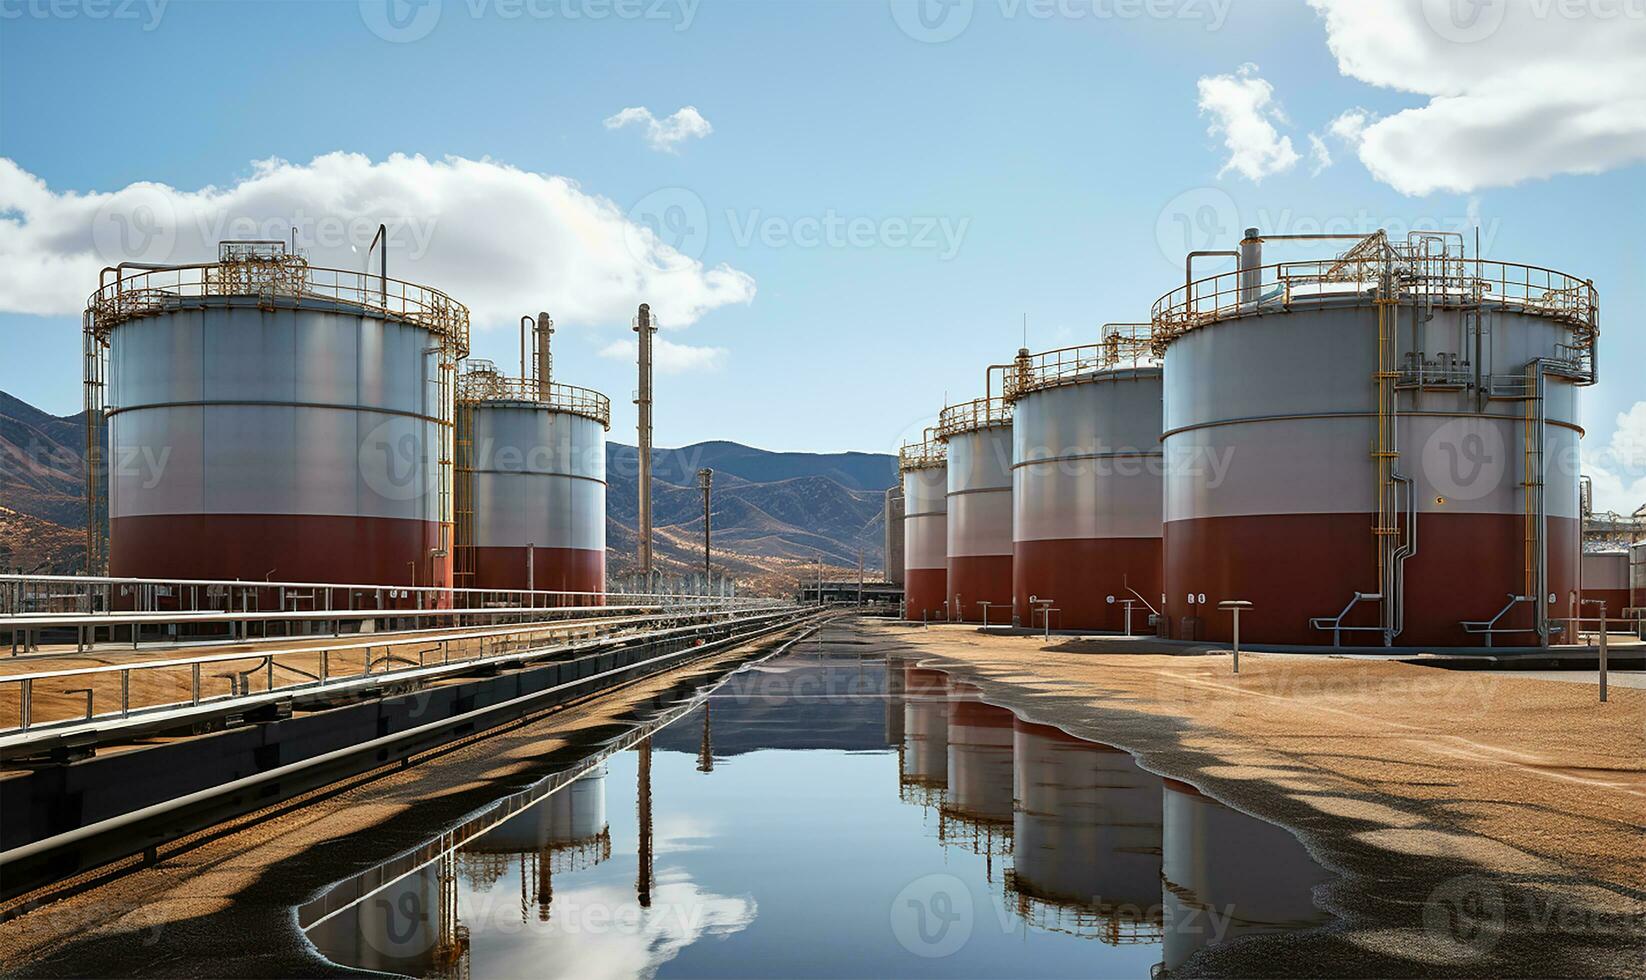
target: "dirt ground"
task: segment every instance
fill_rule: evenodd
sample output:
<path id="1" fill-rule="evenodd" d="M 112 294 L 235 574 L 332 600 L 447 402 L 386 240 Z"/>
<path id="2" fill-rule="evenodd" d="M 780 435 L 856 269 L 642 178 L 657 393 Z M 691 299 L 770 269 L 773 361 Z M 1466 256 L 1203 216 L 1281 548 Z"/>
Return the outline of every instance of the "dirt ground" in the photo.
<path id="1" fill-rule="evenodd" d="M 1216 948 L 1190 965 L 1206 975 L 1489 976 L 1642 975 L 1646 957 L 1646 691 L 1614 685 L 1604 705 L 1592 685 L 1432 668 L 1382 660 L 1242 653 L 1238 677 L 1227 654 L 1190 655 L 1143 640 L 1086 640 L 996 635 L 956 627 L 925 630 L 889 624 L 861 627 L 887 653 L 929 661 L 977 681 L 986 696 L 1026 718 L 1133 751 L 1151 771 L 1186 781 L 1233 807 L 1290 828 L 1339 879 L 1315 900 L 1339 919 L 1326 931 L 1269 936 Z"/>
<path id="2" fill-rule="evenodd" d="M 486 804 L 578 762 L 594 748 L 633 728 L 636 712 L 674 700 L 779 644 L 785 636 L 776 635 L 640 682 L 604 696 L 514 724 L 429 755 L 411 768 L 383 770 L 339 784 L 162 849 L 158 865 L 135 870 L 0 923 L 0 974 L 31 977 L 184 976 L 335 976 L 350 973 L 320 958 L 301 935 L 293 909 L 339 879 L 370 868 L 415 845 Z"/>

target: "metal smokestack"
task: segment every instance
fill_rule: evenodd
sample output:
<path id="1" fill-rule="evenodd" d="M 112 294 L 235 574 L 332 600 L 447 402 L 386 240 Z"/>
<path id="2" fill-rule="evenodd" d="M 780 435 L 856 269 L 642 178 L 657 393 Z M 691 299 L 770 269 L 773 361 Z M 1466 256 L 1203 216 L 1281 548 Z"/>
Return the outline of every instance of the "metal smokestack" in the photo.
<path id="1" fill-rule="evenodd" d="M 1241 304 L 1256 303 L 1261 296 L 1262 239 L 1258 228 L 1250 227 L 1245 230 L 1245 236 L 1239 246 L 1239 266 L 1240 300 Z"/>
<path id="2" fill-rule="evenodd" d="M 547 312 L 540 312 L 537 317 L 535 336 L 537 370 L 538 398 L 543 401 L 549 400 L 552 369 L 551 341 L 554 328 L 553 320 Z"/>
<path id="3" fill-rule="evenodd" d="M 638 490 L 639 554 L 640 570 L 650 592 L 653 572 L 651 481 L 652 483 L 652 340 L 656 331 L 648 304 L 640 304 L 634 328 L 638 335 L 638 387 L 635 400 L 638 410 L 638 443 L 639 475 Z"/>

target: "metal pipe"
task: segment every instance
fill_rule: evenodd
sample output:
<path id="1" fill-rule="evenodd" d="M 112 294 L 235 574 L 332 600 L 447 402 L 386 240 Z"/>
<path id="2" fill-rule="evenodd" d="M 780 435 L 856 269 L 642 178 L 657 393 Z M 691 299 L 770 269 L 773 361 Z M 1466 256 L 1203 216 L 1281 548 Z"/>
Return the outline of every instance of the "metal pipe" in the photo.
<path id="1" fill-rule="evenodd" d="M 552 382 L 552 363 L 551 342 L 555 327 L 549 313 L 540 311 L 537 316 L 535 329 L 536 335 L 536 376 L 538 384 L 537 395 L 540 401 L 549 402 Z"/>
<path id="2" fill-rule="evenodd" d="M 649 304 L 640 304 L 634 328 L 638 335 L 638 387 L 635 400 L 638 410 L 638 489 L 639 565 L 648 590 L 652 588 L 653 562 L 652 533 L 652 361 L 652 340 L 657 328 L 653 324 Z"/>
<path id="3" fill-rule="evenodd" d="M 381 239 L 383 247 L 380 256 L 380 270 L 382 305 L 386 310 L 387 304 L 387 290 L 386 257 L 387 240 L 386 235 L 386 223 L 380 223 L 380 227 L 368 247 L 365 259 L 366 271 L 368 275 L 371 254 L 372 250 Z"/>

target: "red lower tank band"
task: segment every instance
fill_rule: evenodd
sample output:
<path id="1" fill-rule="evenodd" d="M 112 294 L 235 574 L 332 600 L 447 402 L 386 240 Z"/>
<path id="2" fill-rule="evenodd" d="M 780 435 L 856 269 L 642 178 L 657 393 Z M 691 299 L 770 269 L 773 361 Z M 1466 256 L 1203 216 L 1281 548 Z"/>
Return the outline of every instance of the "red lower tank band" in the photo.
<path id="1" fill-rule="evenodd" d="M 1111 538 L 1022 541 L 1015 542 L 1012 570 L 1017 609 L 1021 611 L 1025 626 L 1046 626 L 1045 622 L 1031 606 L 1029 597 L 1052 602 L 1051 626 L 1055 629 L 1122 631 L 1126 624 L 1124 599 L 1135 598 L 1128 587 L 1158 609 L 1162 578 L 1162 546 L 1160 538 Z M 1133 633 L 1148 632 L 1149 609 L 1134 600 L 1131 621 Z"/>
<path id="2" fill-rule="evenodd" d="M 451 557 L 430 557 L 442 545 L 439 523 L 401 519 L 304 515 L 189 514 L 116 517 L 110 522 L 109 571 L 112 576 L 172 579 L 229 579 L 409 586 L 451 586 Z"/>
<path id="3" fill-rule="evenodd" d="M 905 568 L 905 585 L 906 615 L 908 619 L 918 621 L 923 619 L 940 620 L 944 619 L 947 575 L 947 570 L 943 568 Z"/>
<path id="4" fill-rule="evenodd" d="M 605 591 L 606 553 L 602 550 L 536 547 L 530 550 L 532 573 L 529 580 L 531 588 L 544 591 L 601 593 Z M 473 588 L 521 590 L 528 588 L 528 548 L 475 547 Z"/>
<path id="5" fill-rule="evenodd" d="M 1009 607 L 1012 602 L 1012 555 L 992 556 L 949 556 L 947 591 L 951 602 L 958 595 L 961 607 L 954 618 L 964 622 L 983 622 L 984 609 L 980 602 L 989 601 L 988 618 L 990 623 L 1004 625 L 1010 623 L 1014 613 Z"/>
<path id="6" fill-rule="evenodd" d="M 1250 600 L 1255 606 L 1241 614 L 1241 638 L 1255 643 L 1329 645 L 1331 633 L 1310 628 L 1310 617 L 1337 616 L 1355 592 L 1372 593 L 1379 589 L 1372 515 L 1347 513 L 1210 518 L 1167 522 L 1164 529 L 1166 615 L 1172 637 L 1228 642 L 1232 617 L 1216 607 L 1221 600 Z M 1419 553 L 1405 562 L 1405 625 L 1395 642 L 1402 646 L 1483 646 L 1483 637 L 1465 632 L 1461 621 L 1489 620 L 1525 587 L 1523 567 L 1524 523 L 1519 514 L 1428 514 L 1419 516 Z M 1557 597 L 1550 618 L 1565 618 L 1577 583 L 1581 528 L 1577 519 L 1553 518 L 1547 523 L 1548 590 Z M 1344 626 L 1377 626 L 1380 604 L 1366 602 L 1344 620 Z M 1530 628 L 1533 614 L 1529 603 L 1517 606 L 1498 623 L 1504 628 Z M 1380 631 L 1344 632 L 1343 645 L 1382 645 Z M 1496 646 L 1537 645 L 1533 632 L 1497 636 Z"/>

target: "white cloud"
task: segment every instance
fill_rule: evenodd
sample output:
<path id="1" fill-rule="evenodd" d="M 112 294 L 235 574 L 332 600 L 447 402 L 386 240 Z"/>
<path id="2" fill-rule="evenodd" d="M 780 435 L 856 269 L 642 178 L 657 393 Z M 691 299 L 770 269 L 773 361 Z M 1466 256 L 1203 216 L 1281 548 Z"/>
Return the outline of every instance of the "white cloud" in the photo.
<path id="1" fill-rule="evenodd" d="M 390 229 L 388 275 L 438 288 L 470 307 L 476 327 L 512 325 L 522 313 L 548 308 L 562 324 L 628 324 L 640 301 L 650 302 L 662 325 L 687 326 L 718 306 L 751 302 L 757 287 L 749 275 L 723 264 L 711 268 L 671 247 L 609 199 L 586 192 L 568 178 L 525 171 L 493 161 L 396 155 L 377 163 L 362 155 L 337 152 L 300 165 L 274 159 L 253 164 L 250 175 L 229 185 L 187 191 L 145 182 L 106 192 L 55 191 L 8 159 L 0 158 L 0 311 L 51 315 L 78 314 L 97 285 L 100 268 L 120 261 L 193 262 L 215 259 L 219 238 L 288 238 L 294 225 L 313 266 L 362 270 L 368 245 L 380 222 Z"/>
<path id="2" fill-rule="evenodd" d="M 1377 86 L 1427 97 L 1428 104 L 1365 122 L 1358 155 L 1376 178 L 1407 194 L 1420 195 L 1439 190 L 1463 193 L 1556 175 L 1597 173 L 1646 160 L 1646 21 L 1628 5 L 1554 3 L 1549 0 L 1502 0 L 1470 6 L 1441 0 L 1308 0 L 1324 20 L 1328 43 L 1342 73 Z"/>
<path id="3" fill-rule="evenodd" d="M 653 349 L 654 365 L 657 371 L 666 374 L 679 374 L 702 370 L 717 370 L 723 366 L 727 353 L 726 348 L 678 344 L 659 336 L 654 339 Z M 606 358 L 634 362 L 638 355 L 636 340 L 625 340 L 611 343 L 600 350 L 599 355 Z"/>
<path id="4" fill-rule="evenodd" d="M 1375 121 L 1376 116 L 1367 110 L 1357 107 L 1342 112 L 1327 125 L 1327 132 L 1349 146 L 1357 149 L 1362 141 L 1366 127 Z"/>
<path id="5" fill-rule="evenodd" d="M 1333 159 L 1326 143 L 1319 135 L 1310 133 L 1308 137 L 1310 148 L 1310 156 L 1312 165 L 1311 176 L 1316 176 L 1333 164 Z"/>
<path id="6" fill-rule="evenodd" d="M 1613 511 L 1627 515 L 1646 503 L 1646 400 L 1636 402 L 1627 412 L 1617 414 L 1616 428 L 1608 444 L 1592 452 L 1585 446 L 1583 453 L 1583 472 L 1593 480 L 1595 511 Z"/>
<path id="7" fill-rule="evenodd" d="M 1289 137 L 1280 134 L 1276 124 L 1286 124 L 1284 113 L 1274 99 L 1272 85 L 1257 75 L 1258 66 L 1248 63 L 1239 67 L 1235 73 L 1203 77 L 1198 80 L 1198 105 L 1200 113 L 1214 117 L 1209 132 L 1214 136 L 1221 136 L 1230 155 L 1218 176 L 1233 170 L 1257 183 L 1265 176 L 1290 170 L 1300 159 Z"/>
<path id="8" fill-rule="evenodd" d="M 604 120 L 605 127 L 613 130 L 636 124 L 644 126 L 646 143 L 654 150 L 672 153 L 678 152 L 678 145 L 689 138 L 704 138 L 713 132 L 711 124 L 694 106 L 685 106 L 663 119 L 657 119 L 647 107 L 629 107 Z"/>

